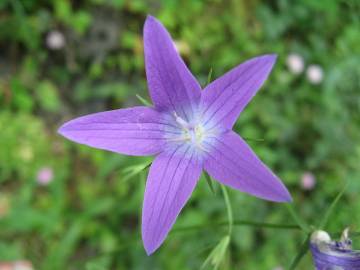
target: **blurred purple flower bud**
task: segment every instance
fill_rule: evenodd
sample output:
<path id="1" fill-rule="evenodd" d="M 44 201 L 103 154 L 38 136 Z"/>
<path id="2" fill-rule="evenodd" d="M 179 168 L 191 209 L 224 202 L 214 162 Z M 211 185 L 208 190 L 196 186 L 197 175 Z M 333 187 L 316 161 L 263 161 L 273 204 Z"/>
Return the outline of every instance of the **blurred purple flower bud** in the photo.
<path id="1" fill-rule="evenodd" d="M 48 185 L 53 179 L 53 172 L 52 168 L 48 167 L 44 167 L 40 169 L 37 174 L 37 182 L 41 185 Z"/>
<path id="2" fill-rule="evenodd" d="M 301 180 L 301 185 L 302 189 L 307 190 L 312 190 L 314 187 L 316 183 L 316 179 L 314 175 L 310 172 L 306 172 L 302 175 Z"/>
<path id="3" fill-rule="evenodd" d="M 308 79 L 310 83 L 315 84 L 319 84 L 322 82 L 323 78 L 323 70 L 321 66 L 317 65 L 310 65 L 307 69 L 306 74 Z"/>
<path id="4" fill-rule="evenodd" d="M 291 73 L 295 74 L 299 74 L 303 72 L 304 68 L 304 61 L 301 55 L 294 53 L 290 53 L 292 54 L 289 54 L 286 60 L 286 62 L 287 66 Z"/>
<path id="5" fill-rule="evenodd" d="M 65 38 L 62 32 L 61 32 L 57 30 L 53 30 L 48 33 L 46 37 L 46 44 L 49 49 L 54 50 L 58 50 L 62 49 L 65 45 Z"/>
<path id="6" fill-rule="evenodd" d="M 351 241 L 347 234 L 348 232 L 346 228 L 340 241 L 332 241 L 329 235 L 324 231 L 315 231 L 312 235 L 310 245 L 310 250 L 311 250 L 315 267 L 316 270 L 351 270 L 360 269 L 360 251 L 352 250 L 351 245 Z"/>

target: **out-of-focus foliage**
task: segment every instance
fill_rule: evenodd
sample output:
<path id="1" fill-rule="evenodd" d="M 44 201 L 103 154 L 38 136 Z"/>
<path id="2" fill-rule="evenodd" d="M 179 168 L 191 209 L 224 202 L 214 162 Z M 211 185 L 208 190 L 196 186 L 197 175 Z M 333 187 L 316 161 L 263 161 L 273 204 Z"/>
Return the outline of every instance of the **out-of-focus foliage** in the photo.
<path id="1" fill-rule="evenodd" d="M 267 83 L 242 114 L 235 128 L 249 143 L 255 151 L 284 181 L 291 191 L 298 214 L 311 224 L 318 224 L 323 214 L 345 182 L 349 180 L 349 186 L 330 221 L 328 229 L 333 232 L 340 232 L 347 226 L 360 229 L 360 34 L 360 6 L 357 0 L 246 1 L 242 0 L 218 1 L 97 0 L 81 1 L 60 0 L 48 1 L 24 0 L 1 0 L 0 5 L 0 261 L 30 260 L 36 269 L 97 269 L 199 269 L 211 251 L 225 235 L 227 228 L 213 225 L 227 220 L 227 212 L 219 188 L 214 196 L 203 178 L 165 243 L 153 256 L 147 257 L 141 244 L 140 216 L 146 171 L 150 159 L 121 156 L 68 142 L 56 134 L 57 127 L 64 121 L 83 114 L 141 104 L 135 94 L 147 97 L 142 48 L 142 27 L 147 14 L 152 14 L 159 18 L 172 34 L 183 57 L 200 82 L 205 85 L 210 68 L 216 77 L 248 58 L 265 53 L 278 53 L 278 61 Z M 288 266 L 298 251 L 304 236 L 298 231 L 236 226 L 236 221 L 221 269 L 271 269 Z M 232 190 L 230 196 L 235 220 L 250 220 L 259 222 L 290 223 L 291 217 L 283 205 L 263 201 Z M 287 57 L 294 52 L 304 60 L 304 71 L 297 75 L 286 65 Z M 319 65 L 324 73 L 319 83 L 312 83 L 307 67 L 313 64 Z M 47 185 L 40 184 L 38 173 L 44 167 L 53 171 L 53 177 Z M 317 180 L 314 188 L 306 190 L 302 181 L 305 171 Z M 308 255 L 297 269 L 311 269 L 311 260 Z M 177 230 L 182 227 L 203 224 L 199 229 Z"/>

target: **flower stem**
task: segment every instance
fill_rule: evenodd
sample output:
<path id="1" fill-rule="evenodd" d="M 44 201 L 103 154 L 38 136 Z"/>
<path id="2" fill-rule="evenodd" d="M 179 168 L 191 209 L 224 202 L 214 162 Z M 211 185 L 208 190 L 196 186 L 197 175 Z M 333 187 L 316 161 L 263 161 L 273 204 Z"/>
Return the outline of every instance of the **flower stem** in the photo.
<path id="1" fill-rule="evenodd" d="M 216 194 L 214 186 L 212 181 L 211 178 L 206 171 L 204 171 L 204 175 L 208 185 L 211 191 L 214 195 Z"/>
<path id="2" fill-rule="evenodd" d="M 211 68 L 210 68 L 207 79 L 207 85 L 210 84 L 212 76 L 213 69 Z"/>
<path id="3" fill-rule="evenodd" d="M 292 204 L 286 204 L 286 207 L 296 224 L 306 233 L 312 232 L 308 224 L 298 215 L 294 209 Z"/>
<path id="4" fill-rule="evenodd" d="M 225 186 L 221 185 L 221 189 L 223 193 L 224 198 L 227 210 L 228 219 L 229 231 L 228 230 L 229 236 L 231 236 L 233 225 L 233 213 L 230 201 L 227 190 Z"/>
<path id="5" fill-rule="evenodd" d="M 294 224 L 283 224 L 269 223 L 252 221 L 242 220 L 233 220 L 233 226 L 245 226 L 261 228 L 274 229 L 296 230 L 301 230 L 301 229 L 298 225 Z M 211 223 L 212 224 L 202 224 L 186 226 L 181 227 L 172 229 L 172 232 L 179 232 L 191 230 L 195 230 L 200 229 L 206 227 L 213 227 L 228 226 L 229 222 L 227 221 L 223 221 L 215 224 Z"/>
<path id="6" fill-rule="evenodd" d="M 338 203 L 344 194 L 347 188 L 348 184 L 348 182 L 346 182 L 344 186 L 337 195 L 332 202 L 327 210 L 326 210 L 325 214 L 320 222 L 319 227 L 320 229 L 324 229 L 328 223 L 328 222 L 336 207 Z"/>
<path id="7" fill-rule="evenodd" d="M 292 270 L 296 269 L 296 268 L 304 256 L 305 256 L 309 249 L 310 235 L 309 233 L 306 238 L 303 242 L 296 256 L 293 260 L 291 264 L 288 269 L 288 270 Z"/>

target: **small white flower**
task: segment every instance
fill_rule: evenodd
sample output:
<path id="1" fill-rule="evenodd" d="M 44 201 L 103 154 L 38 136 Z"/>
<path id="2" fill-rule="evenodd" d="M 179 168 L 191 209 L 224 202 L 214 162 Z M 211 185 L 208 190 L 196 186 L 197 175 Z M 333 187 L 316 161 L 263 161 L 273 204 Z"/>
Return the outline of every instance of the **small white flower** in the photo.
<path id="1" fill-rule="evenodd" d="M 315 84 L 319 84 L 322 82 L 323 78 L 323 69 L 318 65 L 310 65 L 307 69 L 306 74 L 308 79 L 310 83 Z"/>
<path id="2" fill-rule="evenodd" d="M 314 187 L 316 183 L 316 179 L 314 175 L 310 172 L 306 172 L 302 175 L 301 180 L 301 185 L 302 189 L 307 190 L 312 190 Z"/>
<path id="3" fill-rule="evenodd" d="M 38 171 L 36 179 L 37 179 L 37 182 L 41 185 L 47 185 L 53 180 L 54 174 L 52 168 L 48 167 L 43 167 Z"/>
<path id="4" fill-rule="evenodd" d="M 286 63 L 289 70 L 294 74 L 299 74 L 303 72 L 304 68 L 304 61 L 301 55 L 294 53 L 290 53 L 292 54 L 289 54 L 286 60 Z"/>
<path id="5" fill-rule="evenodd" d="M 65 45 L 65 38 L 62 32 L 61 32 L 57 30 L 53 30 L 48 33 L 46 37 L 46 44 L 48 48 L 54 50 L 58 50 L 62 49 Z"/>

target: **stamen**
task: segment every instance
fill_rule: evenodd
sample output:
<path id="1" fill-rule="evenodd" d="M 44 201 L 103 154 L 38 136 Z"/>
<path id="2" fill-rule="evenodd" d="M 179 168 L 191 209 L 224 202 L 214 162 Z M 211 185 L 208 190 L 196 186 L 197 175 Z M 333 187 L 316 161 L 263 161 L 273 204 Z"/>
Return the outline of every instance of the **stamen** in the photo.
<path id="1" fill-rule="evenodd" d="M 169 139 L 169 141 L 176 142 L 182 142 L 186 144 L 189 144 L 201 152 L 206 152 L 204 145 L 207 138 L 211 138 L 215 134 L 213 130 L 208 130 L 204 127 L 199 119 L 193 119 L 189 122 L 180 117 L 174 110 L 171 114 L 176 122 L 181 129 L 181 135 Z"/>
<path id="2" fill-rule="evenodd" d="M 178 116 L 176 112 L 174 110 L 173 114 L 177 123 L 183 128 L 186 129 L 190 128 L 189 127 L 189 125 L 185 120 Z"/>

